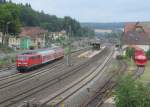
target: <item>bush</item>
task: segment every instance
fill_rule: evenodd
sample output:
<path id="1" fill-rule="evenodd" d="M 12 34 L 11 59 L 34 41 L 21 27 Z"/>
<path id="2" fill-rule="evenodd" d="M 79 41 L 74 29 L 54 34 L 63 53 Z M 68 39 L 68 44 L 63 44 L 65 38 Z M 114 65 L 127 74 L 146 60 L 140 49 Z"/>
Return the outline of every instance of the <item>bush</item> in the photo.
<path id="1" fill-rule="evenodd" d="M 150 48 L 146 53 L 146 54 L 149 60 L 150 58 Z"/>
<path id="2" fill-rule="evenodd" d="M 134 49 L 132 48 L 127 48 L 126 52 L 126 56 L 130 58 L 132 58 L 134 55 Z"/>
<path id="3" fill-rule="evenodd" d="M 11 48 L 7 46 L 0 44 L 0 50 L 5 53 L 8 53 L 13 52 L 15 51 Z"/>
<path id="4" fill-rule="evenodd" d="M 145 86 L 141 83 L 137 81 L 133 80 L 131 76 L 125 76 L 123 77 L 118 80 L 118 84 L 116 89 L 115 92 L 115 97 L 116 107 L 150 107 L 150 92 L 149 88 Z"/>

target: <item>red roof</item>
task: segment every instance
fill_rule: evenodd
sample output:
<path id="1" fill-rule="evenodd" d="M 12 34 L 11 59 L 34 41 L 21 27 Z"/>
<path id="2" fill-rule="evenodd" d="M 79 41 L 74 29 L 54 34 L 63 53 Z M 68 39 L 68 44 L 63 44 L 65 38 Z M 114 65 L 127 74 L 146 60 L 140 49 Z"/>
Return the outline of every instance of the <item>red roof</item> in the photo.
<path id="1" fill-rule="evenodd" d="M 150 42 L 150 27 L 145 26 L 143 23 L 127 23 L 125 26 L 124 30 L 123 41 L 124 44 L 134 44 L 139 45 L 137 44 L 144 45 L 148 45 Z"/>
<path id="2" fill-rule="evenodd" d="M 41 34 L 47 33 L 49 31 L 44 29 L 43 29 L 39 27 L 22 27 L 21 29 L 21 33 L 18 35 L 21 37 L 29 36 L 32 37 L 43 36 Z"/>
<path id="3" fill-rule="evenodd" d="M 139 28 L 139 27 L 143 29 L 145 32 L 146 33 L 148 33 L 149 35 L 147 36 L 150 36 L 150 31 L 150 27 L 147 26 L 143 23 L 128 23 L 125 25 L 124 32 L 126 33 L 130 31 L 133 31 L 137 29 L 135 28 Z"/>
<path id="4" fill-rule="evenodd" d="M 124 32 L 126 33 L 130 31 L 134 30 L 135 26 L 135 23 L 128 23 L 125 25 Z"/>

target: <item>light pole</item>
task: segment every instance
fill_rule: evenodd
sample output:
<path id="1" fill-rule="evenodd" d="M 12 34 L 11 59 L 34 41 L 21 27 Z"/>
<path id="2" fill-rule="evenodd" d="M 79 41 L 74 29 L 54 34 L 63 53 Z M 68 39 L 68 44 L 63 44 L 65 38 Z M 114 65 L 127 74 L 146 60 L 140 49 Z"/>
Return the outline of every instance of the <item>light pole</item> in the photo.
<path id="1" fill-rule="evenodd" d="M 8 35 L 9 31 L 8 32 L 9 29 L 9 24 L 12 22 L 8 21 L 6 24 L 6 32 Z"/>
<path id="2" fill-rule="evenodd" d="M 68 39 L 68 46 L 69 44 L 68 48 L 67 59 L 67 65 L 70 66 L 71 66 L 71 42 L 70 37 L 72 34 L 71 26 L 69 26 Z"/>
<path id="3" fill-rule="evenodd" d="M 11 22 L 9 21 L 6 23 L 6 34 L 5 34 L 5 37 L 6 39 L 5 39 L 6 41 L 5 41 L 7 46 L 8 45 L 8 38 L 10 38 L 8 36 L 9 31 L 8 31 L 9 30 L 9 25 Z M 8 37 L 8 38 L 7 37 Z"/>

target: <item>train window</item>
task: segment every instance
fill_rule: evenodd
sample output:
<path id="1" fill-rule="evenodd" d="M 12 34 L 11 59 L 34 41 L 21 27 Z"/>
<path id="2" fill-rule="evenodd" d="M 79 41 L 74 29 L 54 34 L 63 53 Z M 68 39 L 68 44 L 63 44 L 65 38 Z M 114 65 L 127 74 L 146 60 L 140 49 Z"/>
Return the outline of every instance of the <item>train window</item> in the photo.
<path id="1" fill-rule="evenodd" d="M 31 59 L 34 60 L 36 59 L 36 56 L 32 56 Z"/>
<path id="2" fill-rule="evenodd" d="M 41 57 L 39 55 L 35 57 L 38 59 Z"/>
<path id="3" fill-rule="evenodd" d="M 31 59 L 34 60 L 34 56 L 32 56 Z"/>
<path id="4" fill-rule="evenodd" d="M 39 56 L 32 56 L 31 58 L 32 60 L 39 59 L 41 57 Z"/>

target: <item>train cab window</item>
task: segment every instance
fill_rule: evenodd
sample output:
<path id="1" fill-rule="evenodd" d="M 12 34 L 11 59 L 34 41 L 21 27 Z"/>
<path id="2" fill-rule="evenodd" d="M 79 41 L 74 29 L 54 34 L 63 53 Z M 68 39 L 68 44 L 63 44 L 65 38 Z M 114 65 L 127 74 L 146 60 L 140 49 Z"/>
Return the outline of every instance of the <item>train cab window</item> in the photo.
<path id="1" fill-rule="evenodd" d="M 16 59 L 21 60 L 28 60 L 28 57 L 26 56 L 18 56 L 18 58 Z"/>

